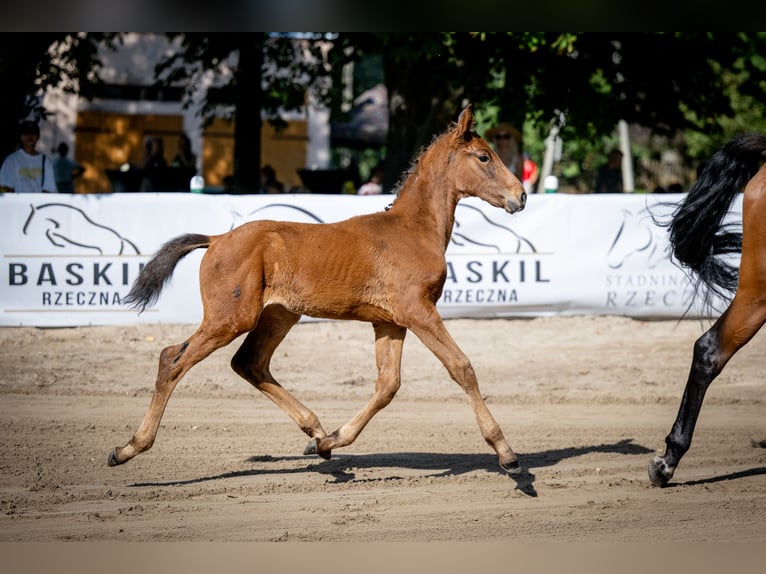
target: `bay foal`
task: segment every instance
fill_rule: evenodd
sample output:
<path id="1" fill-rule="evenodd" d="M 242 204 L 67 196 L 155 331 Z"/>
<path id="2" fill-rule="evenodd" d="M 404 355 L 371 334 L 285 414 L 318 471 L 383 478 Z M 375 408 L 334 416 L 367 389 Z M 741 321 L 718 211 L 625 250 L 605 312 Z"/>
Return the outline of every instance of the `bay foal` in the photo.
<path id="1" fill-rule="evenodd" d="M 473 131 L 474 118 L 469 105 L 460 115 L 456 125 L 434 140 L 413 164 L 390 209 L 324 225 L 264 220 L 247 223 L 219 236 L 186 234 L 167 242 L 143 269 L 125 301 L 142 309 L 155 302 L 180 259 L 197 248 L 207 248 L 198 271 L 204 318 L 196 331 L 185 342 L 162 349 L 154 392 L 142 423 L 127 444 L 110 452 L 109 466 L 121 465 L 152 446 L 171 392 L 191 367 L 242 334 L 248 333 L 232 360 L 232 368 L 287 413 L 311 439 L 304 453 L 330 458 L 332 450 L 352 443 L 372 417 L 392 400 L 399 387 L 402 345 L 409 329 L 431 350 L 466 394 L 484 438 L 497 454 L 501 468 L 514 475 L 521 471 L 517 458 L 482 398 L 472 365 L 445 328 L 436 306 L 446 278 L 445 252 L 452 232 L 456 205 L 464 197 L 475 196 L 511 214 L 524 208 L 526 196 L 518 179 L 508 170 L 486 142 Z M 269 369 L 273 352 L 302 315 L 320 318 L 366 321 L 374 327 L 377 380 L 372 398 L 349 422 L 327 435 L 317 416 L 276 381 Z"/>

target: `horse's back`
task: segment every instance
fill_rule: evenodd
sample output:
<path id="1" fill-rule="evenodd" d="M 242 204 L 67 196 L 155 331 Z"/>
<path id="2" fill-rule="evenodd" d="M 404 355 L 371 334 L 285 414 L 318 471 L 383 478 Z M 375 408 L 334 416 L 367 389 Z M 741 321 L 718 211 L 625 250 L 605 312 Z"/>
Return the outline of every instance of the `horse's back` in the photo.
<path id="1" fill-rule="evenodd" d="M 386 248 L 369 229 L 369 220 L 353 218 L 335 223 L 308 223 L 268 220 L 248 222 L 216 238 L 203 259 L 200 271 L 202 277 L 215 278 L 206 288 L 221 294 L 235 292 L 247 298 L 262 299 L 262 305 L 278 304 L 297 314 L 330 318 L 358 318 L 366 320 L 389 320 L 391 315 L 385 310 L 388 297 L 384 291 L 393 287 L 385 278 L 385 270 L 392 267 L 386 263 Z"/>

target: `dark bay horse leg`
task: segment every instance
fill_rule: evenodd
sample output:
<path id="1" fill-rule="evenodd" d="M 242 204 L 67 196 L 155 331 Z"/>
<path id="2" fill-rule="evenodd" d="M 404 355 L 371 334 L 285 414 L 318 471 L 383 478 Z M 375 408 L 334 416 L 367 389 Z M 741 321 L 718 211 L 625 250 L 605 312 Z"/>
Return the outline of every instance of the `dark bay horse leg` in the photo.
<path id="1" fill-rule="evenodd" d="M 660 457 L 656 457 L 649 463 L 648 472 L 650 480 L 656 486 L 665 486 L 673 475 L 681 459 L 689 449 L 697 420 L 708 388 L 734 354 L 754 336 L 766 320 L 766 301 L 749 297 L 746 293 L 740 290 L 735 297 L 730 306 L 712 327 L 695 342 L 691 368 L 677 416 L 670 432 L 665 439 L 667 451 Z"/>
<path id="2" fill-rule="evenodd" d="M 265 308 L 255 329 L 250 332 L 232 359 L 231 366 L 237 373 L 253 385 L 293 419 L 302 431 L 312 438 L 324 438 L 326 434 L 317 416 L 277 382 L 270 372 L 270 362 L 274 352 L 292 327 L 298 322 L 301 317 L 278 306 L 270 306 Z"/>
<path id="3" fill-rule="evenodd" d="M 214 351 L 230 343 L 239 333 L 226 329 L 209 327 L 209 323 L 204 322 L 186 342 L 167 347 L 161 353 L 155 387 L 149 407 L 138 429 L 126 445 L 122 447 L 116 447 L 110 454 L 108 460 L 109 466 L 115 466 L 126 462 L 142 452 L 146 451 L 153 445 L 161 420 L 170 397 L 176 386 L 190 368 L 208 356 Z"/>
<path id="4" fill-rule="evenodd" d="M 436 308 L 432 307 L 425 315 L 419 315 L 419 319 L 413 319 L 410 328 L 423 343 L 443 364 L 451 377 L 465 392 L 485 441 L 494 449 L 498 456 L 500 466 L 508 473 L 513 475 L 520 474 L 522 470 L 515 454 L 508 444 L 500 427 L 489 410 L 480 392 L 476 375 L 469 359 L 462 351 L 447 330 Z"/>
<path id="5" fill-rule="evenodd" d="M 761 190 L 766 189 L 764 176 L 757 175 L 747 184 L 743 204 L 743 225 L 742 254 L 739 269 L 739 282 L 737 291 L 729 307 L 708 331 L 695 342 L 692 363 L 679 410 L 675 422 L 665 440 L 667 446 L 664 455 L 652 458 L 648 466 L 649 479 L 654 485 L 663 486 L 671 479 L 681 459 L 690 447 L 695 427 L 707 389 L 735 353 L 752 339 L 766 320 L 766 237 L 763 233 L 763 215 L 766 209 L 766 196 Z"/>
<path id="6" fill-rule="evenodd" d="M 402 350 L 406 332 L 405 328 L 390 324 L 374 324 L 375 338 L 376 365 L 378 374 L 374 395 L 365 407 L 361 410 L 348 422 L 326 437 L 312 440 L 306 448 L 303 454 L 317 454 L 329 460 L 332 449 L 349 445 L 355 440 L 374 415 L 387 406 L 394 397 L 400 386 L 401 378 L 401 364 Z"/>

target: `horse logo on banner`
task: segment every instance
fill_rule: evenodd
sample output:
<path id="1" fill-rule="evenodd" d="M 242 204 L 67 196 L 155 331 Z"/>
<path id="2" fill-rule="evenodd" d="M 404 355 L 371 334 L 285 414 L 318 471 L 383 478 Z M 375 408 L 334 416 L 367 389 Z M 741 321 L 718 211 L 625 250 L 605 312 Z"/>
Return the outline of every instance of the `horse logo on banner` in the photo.
<path id="1" fill-rule="evenodd" d="M 537 250 L 530 240 L 518 234 L 505 225 L 495 222 L 483 209 L 462 201 L 457 207 L 455 215 L 455 221 L 449 247 L 449 253 L 512 253 L 516 254 L 527 253 L 536 253 Z"/>
<path id="2" fill-rule="evenodd" d="M 37 205 L 30 205 L 30 212 L 22 229 L 23 234 L 46 245 L 78 254 L 96 254 L 104 256 L 119 255 L 140 255 L 140 251 L 136 244 L 111 227 L 95 222 L 82 209 L 63 203 L 46 203 Z"/>
<path id="3" fill-rule="evenodd" d="M 236 211 L 232 211 L 232 223 L 230 229 L 233 229 L 247 222 L 255 220 L 268 220 L 298 222 L 311 223 L 325 223 L 322 219 L 311 211 L 299 206 L 282 203 L 271 203 L 258 208 L 245 214 Z"/>
<path id="4" fill-rule="evenodd" d="M 607 254 L 607 264 L 611 269 L 620 269 L 630 257 L 644 257 L 648 268 L 653 269 L 662 261 L 670 258 L 669 249 L 666 230 L 655 223 L 656 215 L 648 207 L 634 213 L 628 210 L 622 209 L 623 220 L 616 234 Z"/>

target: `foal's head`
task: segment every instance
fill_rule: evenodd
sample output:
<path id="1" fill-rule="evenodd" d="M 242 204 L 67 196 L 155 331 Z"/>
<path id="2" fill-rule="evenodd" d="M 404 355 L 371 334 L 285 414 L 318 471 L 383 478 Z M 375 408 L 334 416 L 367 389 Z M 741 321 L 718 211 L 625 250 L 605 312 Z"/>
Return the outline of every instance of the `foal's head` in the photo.
<path id="1" fill-rule="evenodd" d="M 510 213 L 523 210 L 526 200 L 526 194 L 519 179 L 509 170 L 488 143 L 473 130 L 474 117 L 469 104 L 461 113 L 455 127 L 444 135 L 435 147 L 447 146 L 441 153 L 450 153 L 444 176 L 448 178 L 461 197 L 475 196 L 496 207 L 500 207 Z"/>

